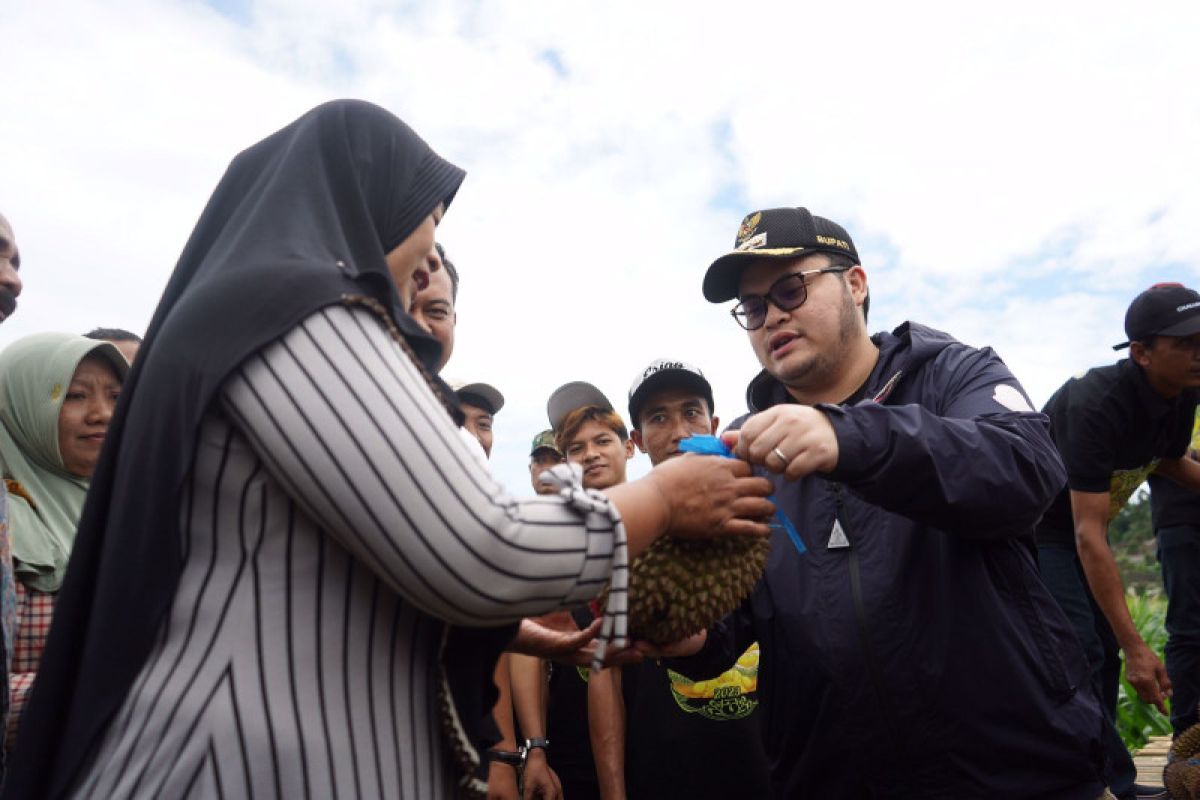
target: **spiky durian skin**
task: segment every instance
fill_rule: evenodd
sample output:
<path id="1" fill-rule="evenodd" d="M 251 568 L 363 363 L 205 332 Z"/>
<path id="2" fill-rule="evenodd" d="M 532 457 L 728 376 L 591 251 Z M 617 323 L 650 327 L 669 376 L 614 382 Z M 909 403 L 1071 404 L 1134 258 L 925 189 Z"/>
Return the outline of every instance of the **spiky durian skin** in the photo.
<path id="1" fill-rule="evenodd" d="M 665 536 L 658 540 L 631 564 L 628 595 L 630 633 L 633 638 L 663 644 L 681 640 L 706 628 L 733 610 L 748 596 L 763 573 L 770 546 L 768 538 L 741 536 L 724 536 L 707 539 L 687 539 Z"/>
<path id="2" fill-rule="evenodd" d="M 1184 778 L 1188 771 L 1188 765 L 1181 760 L 1167 765 L 1164 770 L 1163 779 L 1164 785 L 1168 790 L 1173 800 L 1185 800 L 1188 796 L 1188 790 Z"/>
<path id="3" fill-rule="evenodd" d="M 1187 729 L 1174 740 L 1170 749 L 1172 763 L 1168 764 L 1164 770 L 1163 777 L 1164 784 L 1173 798 L 1180 800 L 1194 800 L 1200 797 L 1200 723 Z"/>
<path id="4" fill-rule="evenodd" d="M 1193 759 L 1185 764 L 1188 768 L 1182 772 L 1182 782 L 1187 793 L 1181 796 L 1189 800 L 1195 800 L 1200 797 L 1200 765 L 1197 765 Z"/>
<path id="5" fill-rule="evenodd" d="M 1176 760 L 1185 760 L 1200 754 L 1200 724 L 1192 726 L 1179 735 L 1172 744 L 1171 752 Z"/>

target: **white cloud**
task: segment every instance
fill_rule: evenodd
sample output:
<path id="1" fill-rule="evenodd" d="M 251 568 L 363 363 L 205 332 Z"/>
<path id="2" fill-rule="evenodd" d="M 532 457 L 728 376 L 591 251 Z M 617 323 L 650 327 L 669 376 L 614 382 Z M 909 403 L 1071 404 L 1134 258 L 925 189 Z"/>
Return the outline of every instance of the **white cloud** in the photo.
<path id="1" fill-rule="evenodd" d="M 708 261 L 728 246 L 744 209 L 729 210 L 730 200 L 756 207 L 802 204 L 844 223 L 858 242 L 873 283 L 873 323 L 890 326 L 912 317 L 1000 351 L 1039 404 L 1071 373 L 1111 359 L 1127 300 L 1151 280 L 1198 282 L 1200 96 L 1194 86 L 1200 57 L 1191 40 L 1200 12 L 1194 4 L 1018 3 L 992 8 L 960 3 L 733 4 L 616 2 L 601 4 L 466 2 L 411 4 L 266 0 L 225 14 L 197 2 L 112 1 L 6 5 L 2 14 L 7 61 L 0 126 L 0 209 L 11 218 L 25 254 L 27 293 L 0 342 L 43 328 L 142 327 L 208 193 L 233 154 L 325 98 L 358 95 L 391 108 L 470 175 L 439 234 L 463 272 L 458 351 L 449 369 L 457 376 L 494 382 L 510 401 L 497 420 L 496 471 L 509 485 L 524 488 L 527 440 L 544 424 L 544 399 L 559 382 L 586 378 L 603 388 L 621 408 L 631 375 L 654 357 L 677 356 L 701 365 L 715 382 L 719 413 L 732 420 L 755 367 L 742 335 L 721 308 L 702 302 L 698 282 Z"/>

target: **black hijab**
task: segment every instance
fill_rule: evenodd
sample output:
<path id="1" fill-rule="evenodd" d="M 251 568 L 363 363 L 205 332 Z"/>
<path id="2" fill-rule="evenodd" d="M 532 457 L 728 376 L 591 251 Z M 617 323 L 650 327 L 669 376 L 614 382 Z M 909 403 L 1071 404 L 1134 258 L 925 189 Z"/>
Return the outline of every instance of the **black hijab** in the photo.
<path id="1" fill-rule="evenodd" d="M 165 290 L 123 391 L 86 503 L 30 703 L 25 710 L 4 795 L 10 798 L 64 796 L 144 663 L 174 595 L 182 566 L 178 532 L 180 491 L 192 461 L 197 430 L 218 389 L 240 362 L 288 331 L 313 312 L 350 296 L 365 297 L 384 310 L 430 374 L 441 349 L 406 313 L 386 268 L 385 257 L 442 203 L 449 204 L 465 174 L 439 157 L 406 124 L 382 109 L 360 101 L 335 101 L 321 106 L 235 157 L 206 206 Z"/>

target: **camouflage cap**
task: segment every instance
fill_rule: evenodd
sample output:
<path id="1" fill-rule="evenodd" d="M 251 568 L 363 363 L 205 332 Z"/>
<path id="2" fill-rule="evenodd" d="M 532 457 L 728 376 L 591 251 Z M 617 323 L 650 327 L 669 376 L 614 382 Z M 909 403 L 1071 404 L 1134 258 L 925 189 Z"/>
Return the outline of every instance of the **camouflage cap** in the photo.
<path id="1" fill-rule="evenodd" d="M 561 453 L 556 445 L 553 429 L 548 429 L 539 433 L 533 438 L 530 453 L 531 456 L 536 455 L 539 450 L 547 449 L 552 451 L 561 457 Z"/>

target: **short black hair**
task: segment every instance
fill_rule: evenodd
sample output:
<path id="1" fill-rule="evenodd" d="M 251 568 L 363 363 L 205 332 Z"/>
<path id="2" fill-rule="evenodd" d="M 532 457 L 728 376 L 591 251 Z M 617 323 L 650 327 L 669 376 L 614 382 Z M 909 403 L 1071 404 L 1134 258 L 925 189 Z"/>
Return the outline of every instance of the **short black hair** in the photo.
<path id="1" fill-rule="evenodd" d="M 451 281 L 452 294 L 452 298 L 456 303 L 459 283 L 459 276 L 456 268 L 446 255 L 444 248 L 440 243 L 435 243 L 435 247 L 439 255 L 441 261 Z"/>
<path id="2" fill-rule="evenodd" d="M 88 339 L 107 341 L 129 341 L 141 344 L 142 340 L 141 337 L 127 330 L 118 328 L 110 328 L 98 327 L 83 335 Z"/>

